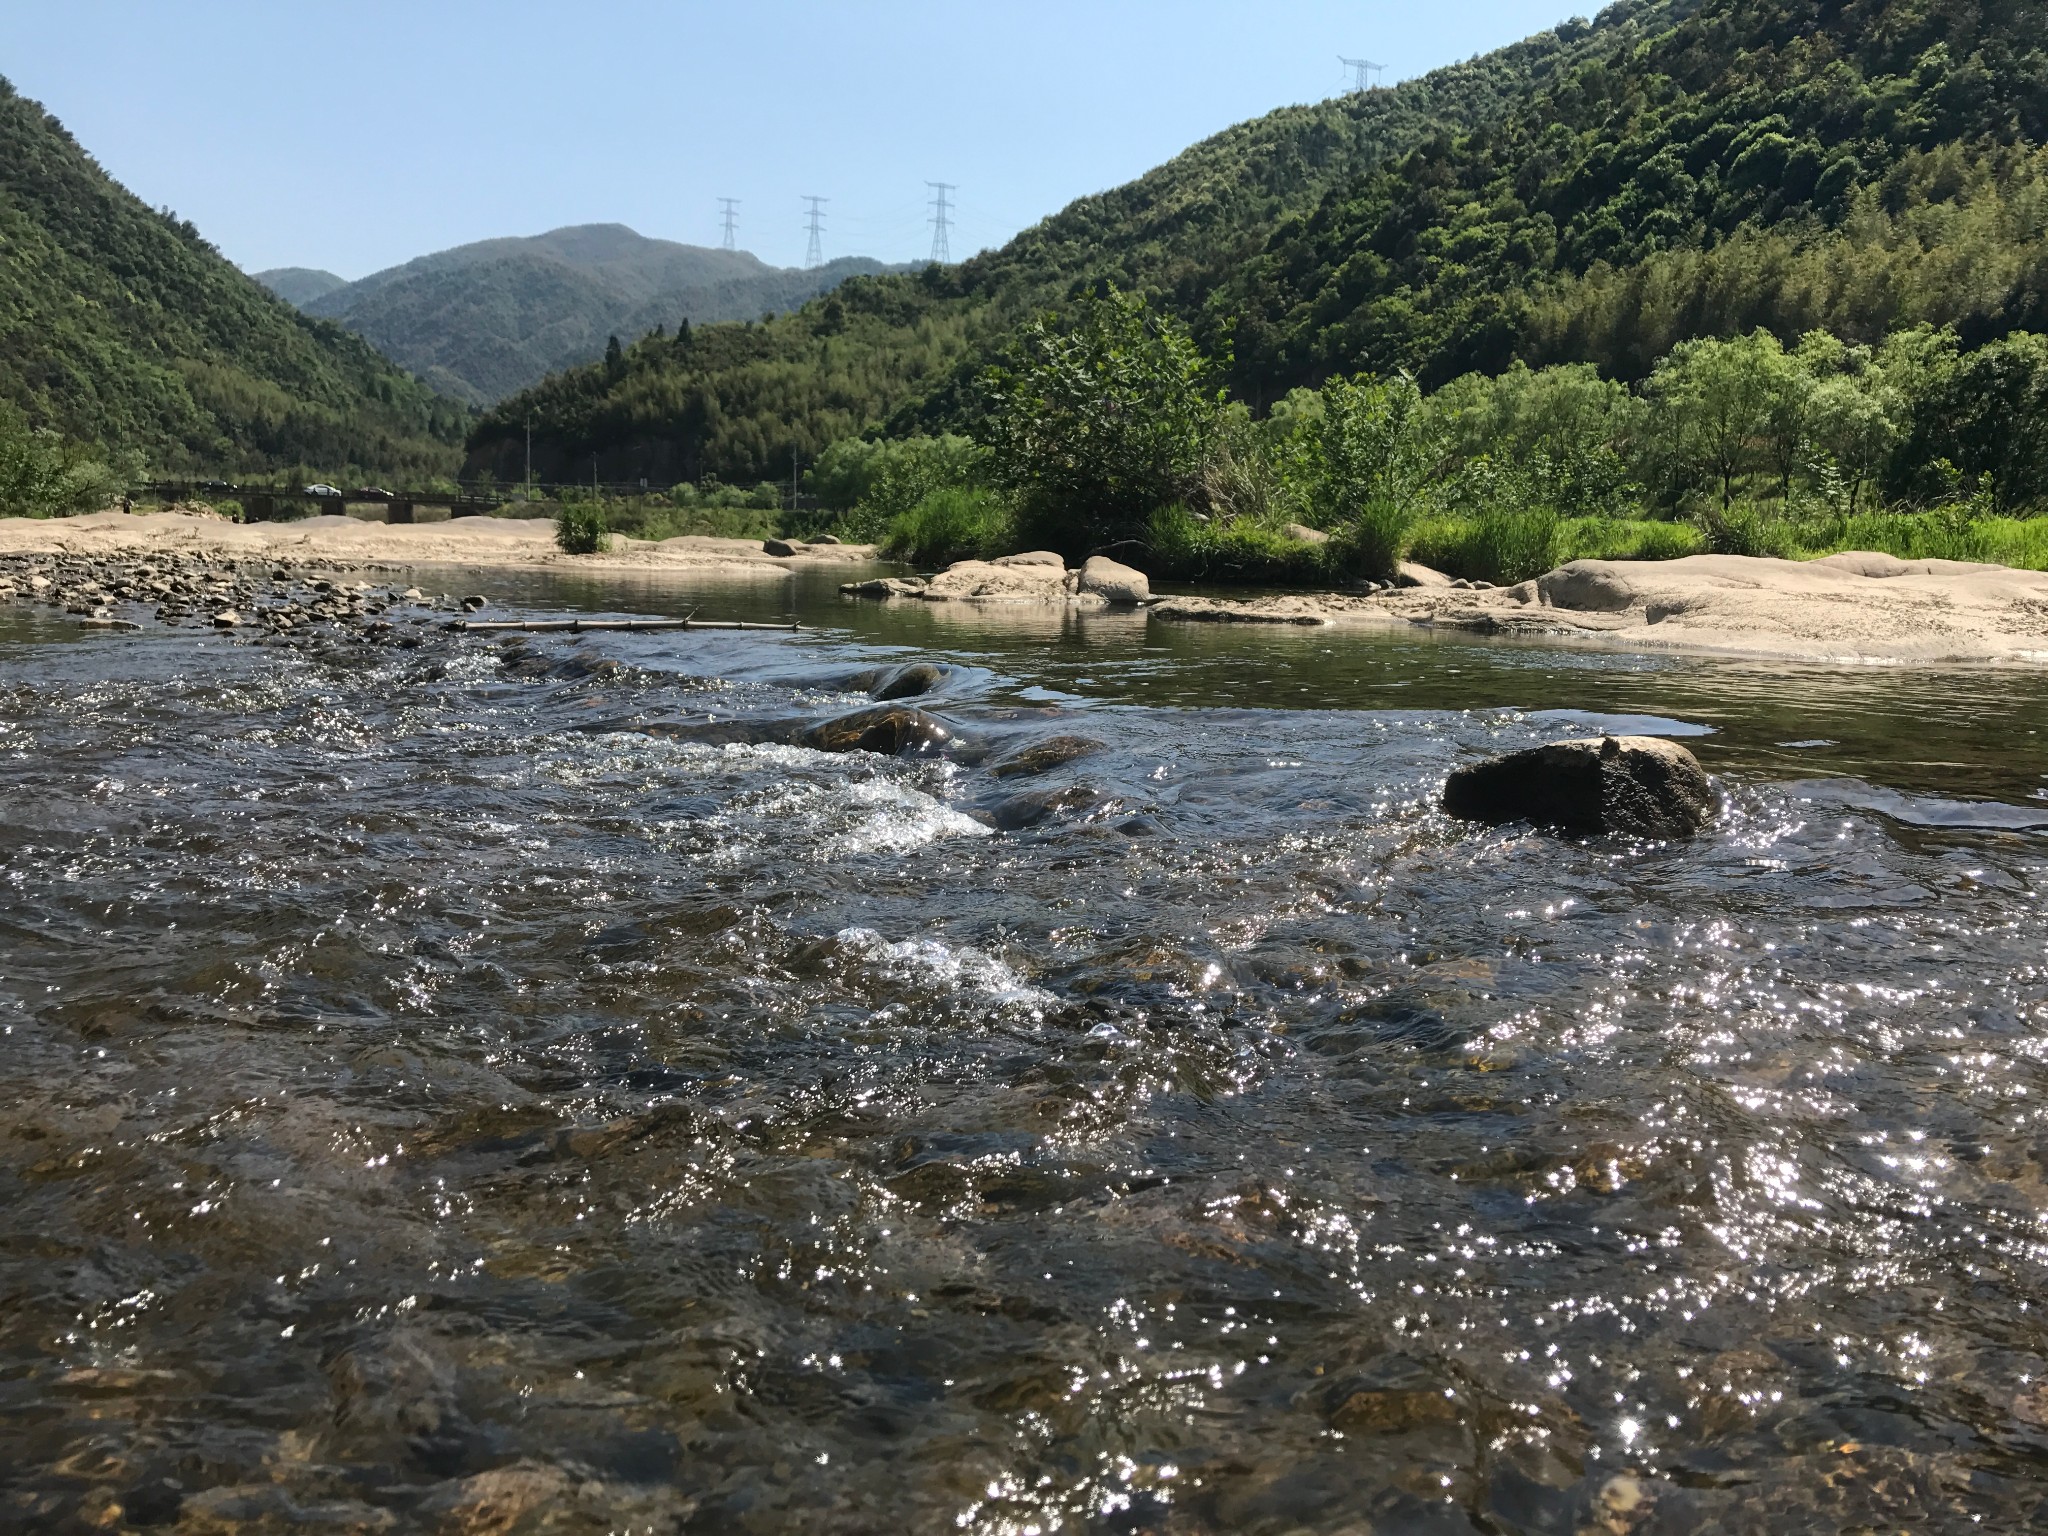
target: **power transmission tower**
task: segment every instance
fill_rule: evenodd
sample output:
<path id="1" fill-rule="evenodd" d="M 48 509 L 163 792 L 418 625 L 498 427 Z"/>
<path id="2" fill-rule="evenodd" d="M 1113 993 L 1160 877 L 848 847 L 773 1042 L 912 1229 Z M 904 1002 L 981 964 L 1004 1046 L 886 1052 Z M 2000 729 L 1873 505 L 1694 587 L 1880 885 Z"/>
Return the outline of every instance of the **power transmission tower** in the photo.
<path id="1" fill-rule="evenodd" d="M 720 198 L 723 231 L 722 248 L 728 251 L 736 250 L 736 223 L 739 200 L 730 198 Z"/>
<path id="2" fill-rule="evenodd" d="M 808 242 L 805 265 L 807 269 L 814 269 L 824 264 L 822 238 L 823 204 L 831 199 L 807 195 L 802 199 L 809 204 L 807 215 Z"/>
<path id="3" fill-rule="evenodd" d="M 934 231 L 931 258 L 932 263 L 950 264 L 950 251 L 949 236 L 951 207 L 948 194 L 958 189 L 957 185 L 940 182 L 926 182 L 935 194 L 933 202 L 934 216 L 931 221 Z"/>
<path id="4" fill-rule="evenodd" d="M 1340 63 L 1353 74 L 1353 90 L 1358 93 L 1364 93 L 1368 88 L 1367 77 L 1369 73 L 1374 77 L 1373 83 L 1377 85 L 1377 77 L 1383 72 L 1384 66 L 1368 59 L 1340 56 Z"/>

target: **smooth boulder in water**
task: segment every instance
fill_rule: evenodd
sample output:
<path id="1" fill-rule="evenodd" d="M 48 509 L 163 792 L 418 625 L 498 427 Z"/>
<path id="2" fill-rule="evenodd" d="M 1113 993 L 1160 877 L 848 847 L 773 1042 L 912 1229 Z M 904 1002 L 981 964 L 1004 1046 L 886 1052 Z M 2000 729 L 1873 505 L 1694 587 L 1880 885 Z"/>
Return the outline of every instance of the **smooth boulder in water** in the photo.
<path id="1" fill-rule="evenodd" d="M 936 717 L 918 709 L 889 704 L 823 722 L 806 730 L 799 739 L 801 745 L 824 752 L 847 752 L 862 750 L 889 756 L 937 751 L 952 740 L 952 732 Z"/>
<path id="2" fill-rule="evenodd" d="M 1693 835 L 1708 823 L 1714 796 L 1707 775 L 1689 750 L 1665 739 L 1637 736 L 1555 742 L 1455 770 L 1444 787 L 1443 807 L 1453 817 L 1495 824 L 1521 822 L 1585 833 L 1612 833 L 1661 838 Z"/>
<path id="3" fill-rule="evenodd" d="M 1151 596 L 1148 579 L 1145 574 L 1131 567 L 1099 555 L 1088 558 L 1080 571 L 1077 586 L 1079 592 L 1100 597 L 1112 605 L 1136 605 L 1149 601 Z"/>
<path id="4" fill-rule="evenodd" d="M 946 679 L 944 669 L 929 662 L 916 662 L 889 671 L 879 682 L 873 691 L 873 697 L 879 701 L 889 701 L 925 695 L 938 689 Z"/>
<path id="5" fill-rule="evenodd" d="M 1025 745 L 1010 752 L 989 766 L 989 771 L 997 778 L 1037 775 L 1050 771 L 1067 763 L 1105 750 L 1103 742 L 1074 735 L 1060 735 Z"/>

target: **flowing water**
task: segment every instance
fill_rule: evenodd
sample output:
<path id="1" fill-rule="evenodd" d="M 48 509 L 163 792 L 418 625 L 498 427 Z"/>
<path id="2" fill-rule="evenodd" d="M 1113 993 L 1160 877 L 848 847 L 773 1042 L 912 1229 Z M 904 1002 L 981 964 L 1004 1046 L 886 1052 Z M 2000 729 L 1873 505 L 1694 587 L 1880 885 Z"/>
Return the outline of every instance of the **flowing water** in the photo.
<path id="1" fill-rule="evenodd" d="M 2048 680 L 2023 673 L 1804 669 L 1331 631 L 1221 632 L 1061 614 L 962 619 L 839 599 L 823 576 L 698 590 L 466 577 L 504 612 L 661 611 L 813 620 L 804 635 L 669 633 L 274 650 L 180 630 L 92 636 L 18 609 L 0 615 L 0 1522 L 21 1531 L 1424 1532 L 2014 1530 L 2048 1516 Z M 1460 826 L 1432 808 L 1447 769 L 1478 754 L 1602 728 L 1684 734 L 1726 796 L 1717 826 L 1691 844 L 1653 846 Z M 791 746 L 798 726 L 863 706 L 877 666 L 939 661 L 949 753 L 899 760 Z M 1038 776 L 995 774 L 1006 753 L 1060 735 L 1101 745 Z"/>

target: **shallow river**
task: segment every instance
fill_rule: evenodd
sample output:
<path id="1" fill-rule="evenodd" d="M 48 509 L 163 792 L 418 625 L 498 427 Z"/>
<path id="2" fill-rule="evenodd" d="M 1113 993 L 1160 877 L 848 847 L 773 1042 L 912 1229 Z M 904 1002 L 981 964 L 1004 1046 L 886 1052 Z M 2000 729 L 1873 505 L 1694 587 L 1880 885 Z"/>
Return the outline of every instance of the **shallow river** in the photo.
<path id="1" fill-rule="evenodd" d="M 1116 616 L 948 621 L 919 606 L 854 605 L 813 576 L 701 590 L 461 577 L 503 613 L 602 610 L 807 619 L 816 632 L 431 640 L 424 649 L 268 649 L 185 630 L 90 636 L 39 613 L 0 611 L 0 1529 L 221 1531 L 1424 1532 L 2018 1530 L 2048 1516 L 2048 677 L 1788 668 L 1371 634 L 1181 630 Z M 1726 795 L 1718 825 L 1688 846 L 1579 841 L 1451 824 L 1432 805 L 1447 769 L 1478 754 L 1605 727 L 1685 735 Z M 863 672 L 917 658 L 949 667 L 931 707 L 959 736 L 948 757 L 830 756 L 787 744 L 798 726 L 866 705 Z M 990 765 L 1022 744 L 1064 734 L 1104 747 L 1037 777 L 997 778 Z M 1073 789 L 1022 831 L 988 824 L 1013 795 Z"/>

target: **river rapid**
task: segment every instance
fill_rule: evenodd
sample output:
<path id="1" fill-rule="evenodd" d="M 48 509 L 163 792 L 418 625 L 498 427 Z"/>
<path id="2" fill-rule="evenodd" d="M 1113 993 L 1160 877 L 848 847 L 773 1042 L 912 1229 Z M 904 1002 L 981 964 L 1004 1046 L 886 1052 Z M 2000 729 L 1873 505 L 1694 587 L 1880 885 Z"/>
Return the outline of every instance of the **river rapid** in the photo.
<path id="1" fill-rule="evenodd" d="M 1431 1532 L 2015 1530 L 2048 1523 L 2048 682 L 2025 672 L 1801 668 L 1372 633 L 1181 630 L 1118 614 L 958 614 L 841 600 L 823 575 L 695 588 L 442 573 L 504 615 L 612 611 L 808 621 L 808 632 L 431 638 L 417 651 L 306 638 L 264 646 L 190 629 L 97 634 L 0 606 L 0 1526 L 12 1530 L 614 1532 Z M 1434 808 L 1446 772 L 1478 755 L 1606 728 L 1681 736 L 1715 776 L 1725 803 L 1708 834 L 1670 846 L 1457 825 Z M 945 668 L 925 706 L 957 733 L 948 752 L 896 759 L 793 745 L 801 726 L 865 707 L 881 669 L 923 659 Z M 1057 736 L 1096 744 L 1030 774 L 995 767 Z"/>

